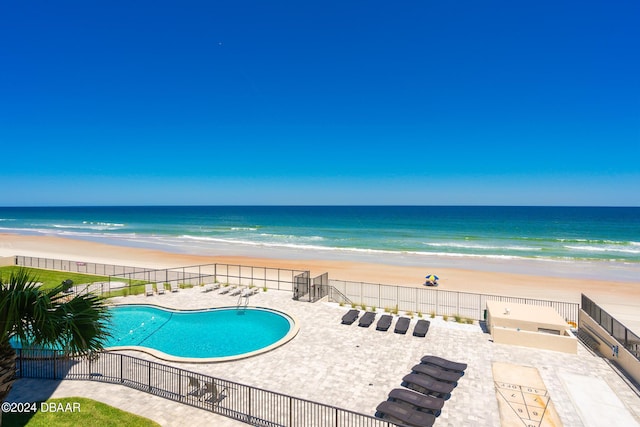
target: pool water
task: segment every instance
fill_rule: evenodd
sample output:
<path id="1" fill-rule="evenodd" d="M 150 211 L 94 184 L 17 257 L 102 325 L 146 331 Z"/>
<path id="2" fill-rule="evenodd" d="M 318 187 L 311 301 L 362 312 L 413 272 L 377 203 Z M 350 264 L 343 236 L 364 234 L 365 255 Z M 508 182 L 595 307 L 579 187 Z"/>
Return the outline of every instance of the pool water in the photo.
<path id="1" fill-rule="evenodd" d="M 112 315 L 111 338 L 105 347 L 143 347 L 153 349 L 171 356 L 189 358 L 215 358 L 235 356 L 253 352 L 272 345 L 285 337 L 291 329 L 293 322 L 289 317 L 275 311 L 258 308 L 227 308 L 191 311 L 176 311 L 152 306 L 136 305 L 123 305 L 111 308 Z"/>

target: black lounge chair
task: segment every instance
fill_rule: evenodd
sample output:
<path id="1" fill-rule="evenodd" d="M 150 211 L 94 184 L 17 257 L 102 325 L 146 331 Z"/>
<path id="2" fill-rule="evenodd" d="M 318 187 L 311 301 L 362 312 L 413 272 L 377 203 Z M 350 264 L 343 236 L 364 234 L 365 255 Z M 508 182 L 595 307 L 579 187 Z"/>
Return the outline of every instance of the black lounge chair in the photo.
<path id="1" fill-rule="evenodd" d="M 372 312 L 366 312 L 360 319 L 358 326 L 368 328 L 373 322 L 375 320 L 376 314 Z"/>
<path id="2" fill-rule="evenodd" d="M 391 325 L 392 321 L 392 315 L 388 315 L 384 314 L 386 315 L 382 315 L 377 324 L 376 329 L 379 331 L 387 331 Z"/>
<path id="3" fill-rule="evenodd" d="M 409 374 L 403 377 L 403 381 L 402 386 L 409 388 L 424 394 L 431 394 L 436 396 L 445 398 L 447 396 L 452 392 L 455 387 L 455 385 L 436 380 L 428 376 L 419 374 Z"/>
<path id="4" fill-rule="evenodd" d="M 422 394 L 411 390 L 406 389 L 396 388 L 391 391 L 388 396 L 390 401 L 405 402 L 419 409 L 432 412 L 435 416 L 439 415 L 444 404 L 445 400 L 441 398 Z"/>
<path id="5" fill-rule="evenodd" d="M 435 421 L 435 416 L 432 414 L 416 410 L 394 402 L 385 401 L 379 404 L 376 409 L 376 417 L 388 420 L 394 422 L 399 422 L 405 425 L 415 427 L 431 427 Z"/>
<path id="6" fill-rule="evenodd" d="M 468 365 L 464 363 L 460 363 L 451 361 L 435 356 L 425 356 L 420 359 L 422 363 L 436 366 L 446 370 L 458 372 L 463 373 L 465 369 L 466 369 Z"/>
<path id="7" fill-rule="evenodd" d="M 406 334 L 410 324 L 410 319 L 405 317 L 401 317 L 397 320 L 394 332 L 400 334 Z"/>
<path id="8" fill-rule="evenodd" d="M 412 372 L 427 375 L 439 381 L 455 383 L 461 378 L 463 374 L 459 372 L 453 371 L 448 371 L 437 367 L 432 365 L 423 364 L 419 364 L 412 367 Z"/>
<path id="9" fill-rule="evenodd" d="M 430 322 L 426 320 L 422 319 L 420 319 L 416 324 L 414 329 L 413 336 L 424 337 L 425 337 L 428 331 L 430 324 Z"/>
<path id="10" fill-rule="evenodd" d="M 359 311 L 354 309 L 352 309 L 347 312 L 342 318 L 342 324 L 352 325 L 351 324 L 357 319 L 359 315 Z"/>

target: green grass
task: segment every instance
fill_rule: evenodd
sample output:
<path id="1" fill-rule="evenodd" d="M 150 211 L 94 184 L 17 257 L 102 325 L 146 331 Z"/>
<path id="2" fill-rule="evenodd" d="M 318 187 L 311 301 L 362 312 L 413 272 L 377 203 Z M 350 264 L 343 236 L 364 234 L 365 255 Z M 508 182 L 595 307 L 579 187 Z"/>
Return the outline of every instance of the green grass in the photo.
<path id="1" fill-rule="evenodd" d="M 84 284 L 98 282 L 109 282 L 109 276 L 103 276 L 79 273 L 33 268 L 27 268 L 33 274 L 37 282 L 42 282 L 42 289 L 50 289 L 61 284 L 63 280 L 71 279 L 75 285 L 80 284 Z M 131 289 L 127 288 L 114 291 L 108 296 L 118 296 L 140 294 L 144 292 L 144 287 L 145 281 L 137 280 L 131 280 Z M 0 275 L 4 281 L 8 281 L 10 276 L 11 272 L 19 268 L 18 266 L 6 266 L 0 268 Z M 122 281 L 126 281 L 124 278 Z"/>
<path id="2" fill-rule="evenodd" d="M 109 276 L 100 276 L 88 274 L 50 270 L 34 268 L 28 268 L 34 275 L 37 281 L 42 283 L 42 289 L 48 289 L 60 285 L 63 280 L 70 279 L 76 284 L 98 282 L 109 281 Z M 9 266 L 5 267 L 0 267 L 0 274 L 4 280 L 8 280 L 12 271 L 21 267 L 16 266 Z"/>
<path id="3" fill-rule="evenodd" d="M 55 412 L 41 411 L 41 402 L 36 402 L 37 413 L 3 413 L 2 418 L 2 426 L 7 427 L 47 427 L 51 426 L 62 427 L 88 426 L 95 427 L 120 426 L 143 427 L 158 427 L 159 424 L 151 420 L 90 399 L 78 397 L 71 397 L 58 399 L 49 399 L 45 403 L 54 403 L 58 408 L 61 403 L 65 408 L 77 408 L 79 403 L 79 411 Z"/>
<path id="4" fill-rule="evenodd" d="M 142 284 L 134 285 L 127 287 L 110 291 L 108 294 L 106 293 L 102 295 L 108 298 L 113 297 L 134 295 L 143 294 L 145 291 L 145 287 L 143 282 Z"/>

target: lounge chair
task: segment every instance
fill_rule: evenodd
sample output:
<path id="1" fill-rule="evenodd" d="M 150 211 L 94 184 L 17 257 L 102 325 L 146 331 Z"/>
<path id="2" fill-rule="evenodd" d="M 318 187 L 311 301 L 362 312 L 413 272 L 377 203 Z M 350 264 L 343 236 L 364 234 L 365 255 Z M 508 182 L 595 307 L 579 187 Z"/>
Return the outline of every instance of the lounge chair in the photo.
<path id="1" fill-rule="evenodd" d="M 179 284 L 176 282 L 172 282 L 171 285 L 171 292 L 178 292 L 179 290 Z"/>
<path id="2" fill-rule="evenodd" d="M 227 286 L 218 293 L 221 294 L 226 294 L 230 292 L 236 288 L 236 286 Z"/>
<path id="3" fill-rule="evenodd" d="M 421 337 L 425 337 L 428 331 L 430 324 L 430 322 L 426 320 L 422 319 L 420 319 L 416 324 L 413 332 L 413 336 Z"/>
<path id="4" fill-rule="evenodd" d="M 448 371 L 432 365 L 423 364 L 419 364 L 412 367 L 412 372 L 427 375 L 437 380 L 446 382 L 455 383 L 461 378 L 463 374 L 459 372 L 453 371 Z"/>
<path id="5" fill-rule="evenodd" d="M 366 312 L 360 319 L 358 326 L 367 328 L 372 324 L 375 319 L 376 315 L 374 312 Z"/>
<path id="6" fill-rule="evenodd" d="M 203 389 L 203 395 L 209 395 L 209 398 L 203 400 L 214 404 L 218 403 L 226 397 L 223 393 L 226 389 L 226 387 L 219 391 L 217 387 L 213 381 L 205 382 Z"/>
<path id="7" fill-rule="evenodd" d="M 243 288 L 239 287 L 233 290 L 233 291 L 228 294 L 231 296 L 236 296 L 240 295 L 243 291 Z"/>
<path id="8" fill-rule="evenodd" d="M 156 283 L 156 290 L 158 294 L 164 294 L 165 292 L 165 288 L 164 283 Z"/>
<path id="9" fill-rule="evenodd" d="M 401 317 L 397 320 L 394 332 L 400 334 L 406 334 L 410 324 L 410 319 L 405 317 Z"/>
<path id="10" fill-rule="evenodd" d="M 355 309 L 350 309 L 342 318 L 342 322 L 340 323 L 350 325 L 357 319 L 359 315 L 359 311 Z"/>
<path id="11" fill-rule="evenodd" d="M 197 378 L 190 376 L 188 376 L 190 390 L 187 394 L 187 396 L 194 396 L 199 398 L 203 396 L 204 392 L 204 388 L 201 386 L 200 382 Z"/>
<path id="12" fill-rule="evenodd" d="M 390 315 L 384 314 L 386 315 L 382 315 L 377 324 L 376 329 L 380 331 L 387 331 L 391 325 L 392 321 L 392 316 Z"/>
<path id="13" fill-rule="evenodd" d="M 393 402 L 385 401 L 378 405 L 376 409 L 376 417 L 403 424 L 408 426 L 419 427 L 431 427 L 435 421 L 435 416 L 432 414 L 408 408 L 409 407 Z"/>
<path id="14" fill-rule="evenodd" d="M 438 416 L 444 404 L 445 400 L 441 398 L 422 394 L 408 389 L 395 388 L 388 395 L 389 401 L 405 402 L 417 408 L 431 412 L 436 416 Z"/>
<path id="15" fill-rule="evenodd" d="M 424 394 L 431 394 L 436 396 L 445 398 L 452 392 L 455 387 L 455 385 L 436 380 L 428 376 L 420 374 L 409 374 L 403 377 L 403 381 L 402 386 L 406 387 Z"/>
<path id="16" fill-rule="evenodd" d="M 145 296 L 153 295 L 154 293 L 153 284 L 149 283 L 145 285 Z"/>
<path id="17" fill-rule="evenodd" d="M 255 288 L 246 288 L 242 289 L 242 291 L 240 295 L 243 297 L 249 297 L 254 295 L 258 293 L 259 291 L 259 289 L 254 287 Z"/>
<path id="18" fill-rule="evenodd" d="M 443 369 L 451 371 L 463 373 L 466 368 L 468 364 L 455 362 L 435 356 L 430 356 L 428 355 L 421 358 L 421 363 L 437 366 Z"/>

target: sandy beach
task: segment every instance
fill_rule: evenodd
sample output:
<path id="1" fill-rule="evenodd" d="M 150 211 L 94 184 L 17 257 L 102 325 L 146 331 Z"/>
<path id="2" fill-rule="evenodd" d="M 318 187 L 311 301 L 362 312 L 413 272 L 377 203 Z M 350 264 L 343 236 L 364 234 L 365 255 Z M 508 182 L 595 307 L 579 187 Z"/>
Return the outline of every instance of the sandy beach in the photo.
<path id="1" fill-rule="evenodd" d="M 278 268 L 310 270 L 313 276 L 328 272 L 331 279 L 355 281 L 419 287 L 424 282 L 425 268 L 418 267 L 390 265 L 383 262 L 373 263 L 332 260 L 304 259 L 304 253 L 299 259 L 279 259 L 266 257 L 228 256 L 209 256 L 173 253 L 156 250 L 118 246 L 86 241 L 49 236 L 31 236 L 12 234 L 0 234 L 0 256 L 4 257 L 16 255 L 52 258 L 78 261 L 162 268 L 213 263 L 260 266 Z M 470 292 L 495 294 L 575 302 L 579 302 L 580 294 L 584 293 L 600 303 L 630 307 L 640 306 L 640 282 L 622 282 L 545 276 L 542 268 L 539 275 L 529 275 L 498 272 L 443 268 L 434 265 L 429 267 L 440 276 L 440 289 Z"/>

